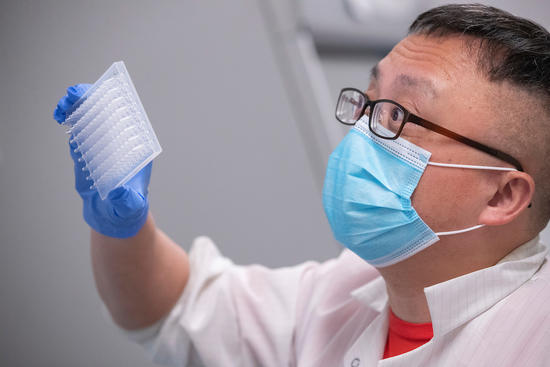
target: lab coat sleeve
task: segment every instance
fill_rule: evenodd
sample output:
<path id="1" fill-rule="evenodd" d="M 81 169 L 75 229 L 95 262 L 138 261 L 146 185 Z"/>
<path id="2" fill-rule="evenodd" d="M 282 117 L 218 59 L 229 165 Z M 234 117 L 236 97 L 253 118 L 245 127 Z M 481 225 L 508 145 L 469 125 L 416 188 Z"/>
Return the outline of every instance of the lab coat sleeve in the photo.
<path id="1" fill-rule="evenodd" d="M 171 311 L 163 320 L 148 328 L 135 331 L 123 331 L 132 340 L 142 345 L 157 364 L 174 366 L 288 366 L 293 359 L 293 334 L 295 329 L 297 300 L 299 296 L 301 278 L 319 263 L 307 262 L 296 266 L 276 269 L 269 269 L 259 265 L 237 266 L 221 255 L 215 245 L 209 238 L 200 237 L 195 240 L 189 253 L 190 277 L 183 293 Z"/>

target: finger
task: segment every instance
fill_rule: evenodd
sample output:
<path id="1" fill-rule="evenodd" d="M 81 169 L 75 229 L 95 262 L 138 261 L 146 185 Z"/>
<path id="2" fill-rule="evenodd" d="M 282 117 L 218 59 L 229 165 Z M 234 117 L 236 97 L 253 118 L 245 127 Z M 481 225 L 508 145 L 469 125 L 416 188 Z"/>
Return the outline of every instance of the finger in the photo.
<path id="1" fill-rule="evenodd" d="M 71 86 L 67 88 L 67 94 L 60 99 L 55 109 L 53 114 L 53 118 L 59 123 L 63 123 L 65 121 L 67 112 L 71 109 L 74 103 L 80 99 L 91 86 L 91 84 L 76 84 L 78 85 Z"/>
<path id="2" fill-rule="evenodd" d="M 53 115 L 54 119 L 60 123 L 64 122 L 66 117 L 66 113 L 68 109 L 72 106 L 72 103 L 67 100 L 67 96 L 63 96 L 59 101 Z"/>
<path id="3" fill-rule="evenodd" d="M 139 192 L 143 196 L 147 196 L 148 191 L 149 179 L 151 175 L 152 165 L 153 161 L 151 161 L 129 180 L 126 185 L 134 189 Z"/>
<path id="4" fill-rule="evenodd" d="M 57 106 L 66 112 L 72 107 L 73 103 L 73 102 L 70 101 L 68 95 L 66 95 L 60 99 Z"/>
<path id="5" fill-rule="evenodd" d="M 54 120 L 55 120 L 60 124 L 64 122 L 66 118 L 66 112 L 63 110 L 58 106 L 56 106 L 56 108 L 54 111 L 53 116 Z"/>
<path id="6" fill-rule="evenodd" d="M 75 103 L 78 99 L 80 99 L 91 86 L 91 84 L 76 84 L 78 85 L 71 86 L 67 88 L 67 99 L 71 104 L 71 105 Z"/>
<path id="7" fill-rule="evenodd" d="M 146 201 L 144 197 L 134 190 L 123 186 L 116 189 L 109 193 L 108 197 L 112 204 L 114 209 L 115 215 L 121 218 L 126 219 L 138 216 L 142 214 L 143 209 L 146 205 Z"/>

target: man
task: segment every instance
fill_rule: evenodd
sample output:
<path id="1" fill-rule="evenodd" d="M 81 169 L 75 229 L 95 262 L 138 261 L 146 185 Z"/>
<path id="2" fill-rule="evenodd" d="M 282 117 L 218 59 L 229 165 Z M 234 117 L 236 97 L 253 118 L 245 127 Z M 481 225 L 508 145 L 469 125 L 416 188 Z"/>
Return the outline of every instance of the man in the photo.
<path id="1" fill-rule="evenodd" d="M 373 70 L 368 90 L 343 89 L 335 111 L 338 121 L 354 126 L 329 159 L 323 197 L 325 210 L 336 238 L 347 248 L 338 258 L 322 263 L 308 262 L 295 267 L 272 270 L 259 266 L 242 267 L 221 256 L 209 238 L 196 239 L 189 256 L 156 226 L 148 210 L 147 193 L 150 165 L 102 202 L 85 182 L 76 151 L 70 149 L 75 162 L 76 186 L 84 202 L 84 217 L 92 228 L 91 241 L 94 273 L 99 292 L 113 319 L 131 338 L 145 346 L 156 361 L 176 365 L 237 366 L 544 366 L 550 356 L 550 269 L 546 261 L 547 248 L 538 242 L 538 234 L 550 219 L 550 169 L 547 165 L 550 112 L 550 34 L 540 26 L 492 7 L 479 5 L 446 5 L 421 14 L 410 27 L 410 32 Z M 53 115 L 58 121 L 88 87 L 81 85 L 70 88 Z"/>

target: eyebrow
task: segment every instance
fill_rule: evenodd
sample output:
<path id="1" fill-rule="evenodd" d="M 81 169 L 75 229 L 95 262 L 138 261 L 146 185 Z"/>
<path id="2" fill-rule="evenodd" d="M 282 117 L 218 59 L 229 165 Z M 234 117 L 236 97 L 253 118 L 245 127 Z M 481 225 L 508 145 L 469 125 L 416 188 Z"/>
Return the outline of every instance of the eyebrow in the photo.
<path id="1" fill-rule="evenodd" d="M 433 98 L 437 97 L 438 94 L 431 80 L 424 78 L 419 77 L 415 77 L 405 74 L 399 74 L 395 80 L 393 84 L 397 83 L 400 86 L 406 88 L 412 88 L 420 90 L 427 96 Z M 379 81 L 380 71 L 377 63 L 372 68 L 370 74 L 371 80 L 375 81 Z"/>

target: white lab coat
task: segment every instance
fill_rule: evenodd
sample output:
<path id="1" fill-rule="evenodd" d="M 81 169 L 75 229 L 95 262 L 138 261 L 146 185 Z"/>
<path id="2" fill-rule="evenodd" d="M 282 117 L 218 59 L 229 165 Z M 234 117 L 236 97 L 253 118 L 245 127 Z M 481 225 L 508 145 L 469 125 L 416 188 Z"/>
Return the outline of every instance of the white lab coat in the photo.
<path id="1" fill-rule="evenodd" d="M 157 363 L 176 366 L 295 366 L 306 367 L 321 366 L 382 367 L 405 366 L 550 366 L 550 268 L 546 259 L 548 249 L 535 238 L 517 249 L 494 266 L 425 288 L 434 331 L 434 338 L 419 348 L 399 356 L 382 360 L 388 325 L 388 305 L 385 283 L 376 270 L 350 251 L 344 250 L 339 257 L 323 263 L 307 262 L 294 267 L 271 269 L 260 266 L 237 266 L 221 255 L 210 239 L 202 237 L 195 241 L 190 252 L 191 277 L 180 299 L 167 317 L 152 327 L 136 331 L 123 331 L 131 339 L 143 345 Z"/>

